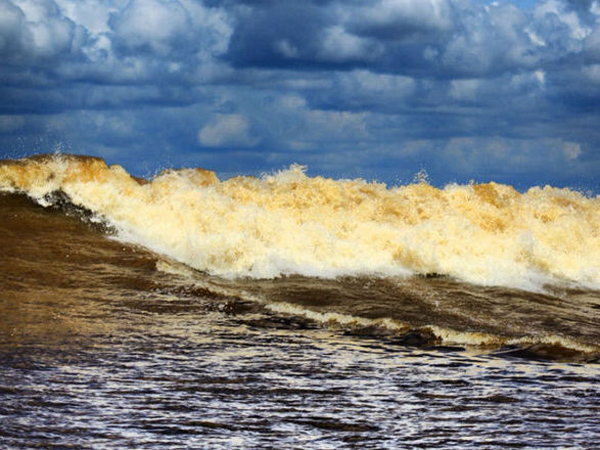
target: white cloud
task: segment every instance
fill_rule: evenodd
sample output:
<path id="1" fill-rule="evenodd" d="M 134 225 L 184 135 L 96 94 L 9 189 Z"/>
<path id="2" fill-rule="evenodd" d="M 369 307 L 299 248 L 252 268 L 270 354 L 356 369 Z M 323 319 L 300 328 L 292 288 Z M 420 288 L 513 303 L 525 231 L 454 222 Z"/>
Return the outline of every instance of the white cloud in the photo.
<path id="1" fill-rule="evenodd" d="M 318 56 L 326 60 L 339 62 L 355 60 L 372 60 L 380 56 L 383 50 L 382 46 L 378 45 L 373 41 L 350 34 L 345 31 L 343 27 L 336 25 L 325 30 Z"/>
<path id="2" fill-rule="evenodd" d="M 222 8 L 210 8 L 194 0 L 0 0 L 0 54 L 4 62 L 13 63 L 12 73 L 16 64 L 25 67 L 34 63 L 36 72 L 25 70 L 22 77 L 15 73 L 14 79 L 32 82 L 55 80 L 92 80 L 97 84 L 148 83 L 164 84 L 164 79 L 188 82 L 193 76 L 199 80 L 214 79 L 217 68 L 226 64 L 217 58 L 226 51 L 232 31 L 231 17 Z"/>
<path id="3" fill-rule="evenodd" d="M 248 118 L 240 114 L 219 114 L 211 121 L 202 127 L 198 134 L 198 140 L 201 145 L 208 147 L 254 147 L 259 143 L 260 139 L 253 135 Z"/>
<path id="4" fill-rule="evenodd" d="M 77 46 L 83 44 L 82 37 L 73 22 L 63 17 L 55 3 L 51 0 L 14 0 L 10 1 L 2 0 L 0 4 L 0 51 L 8 52 L 7 59 L 22 63 L 33 58 L 47 59 L 56 57 L 61 54 L 74 54 L 79 50 Z"/>
<path id="5" fill-rule="evenodd" d="M 524 29 L 525 32 L 531 42 L 534 46 L 540 47 L 544 47 L 547 45 L 545 40 L 544 39 L 541 34 L 535 33 L 537 32 L 533 29 L 532 24 L 528 24 Z"/>
<path id="6" fill-rule="evenodd" d="M 277 99 L 279 105 L 284 108 L 292 110 L 295 109 L 305 108 L 307 104 L 306 100 L 302 97 L 296 94 L 289 94 L 281 96 Z"/>
<path id="7" fill-rule="evenodd" d="M 592 65 L 583 67 L 581 70 L 586 79 L 593 84 L 600 85 L 600 64 L 594 64 Z"/>
<path id="8" fill-rule="evenodd" d="M 522 94 L 526 92 L 531 93 L 546 89 L 546 71 L 542 70 L 536 70 L 529 72 L 523 72 L 512 75 L 509 78 L 509 82 L 502 91 L 506 95 L 513 97 L 520 92 Z M 500 95 L 500 92 L 496 93 Z"/>
<path id="9" fill-rule="evenodd" d="M 534 8 L 534 14 L 537 20 L 541 22 L 548 22 L 548 16 L 554 17 L 568 27 L 570 37 L 577 40 L 583 40 L 591 31 L 591 29 L 583 24 L 575 11 L 569 11 L 567 8 L 568 2 L 557 0 L 545 0 L 547 1 L 542 1 Z"/>
<path id="10" fill-rule="evenodd" d="M 342 110 L 364 110 L 391 111 L 406 108 L 406 104 L 413 99 L 417 91 L 417 84 L 414 78 L 399 75 L 374 73 L 367 70 L 356 70 L 349 72 L 342 72 L 335 75 L 333 86 L 319 97 L 315 96 L 315 107 L 319 107 L 319 102 L 325 100 L 328 104 L 335 103 Z"/>
<path id="11" fill-rule="evenodd" d="M 21 49 L 25 44 L 22 30 L 26 27 L 25 22 L 25 16 L 22 10 L 17 7 L 7 0 L 0 0 L 0 53 L 10 55 L 14 58 L 14 53 Z"/>
<path id="12" fill-rule="evenodd" d="M 373 29 L 384 29 L 391 32 L 394 27 L 400 35 L 403 33 L 402 27 L 408 25 L 410 28 L 426 30 L 436 30 L 441 31 L 451 29 L 453 25 L 451 11 L 451 7 L 447 0 L 421 0 L 417 1 L 409 0 L 381 0 L 376 4 L 370 4 L 364 10 L 360 20 Z"/>
<path id="13" fill-rule="evenodd" d="M 478 98 L 478 94 L 481 83 L 481 81 L 477 79 L 466 79 L 462 80 L 453 80 L 450 84 L 450 95 L 454 98 L 460 101 L 474 101 Z"/>
<path id="14" fill-rule="evenodd" d="M 155 0 L 133 0 L 118 14 L 114 13 L 110 23 L 120 39 L 122 46 L 131 51 L 141 50 L 147 48 L 161 56 L 167 56 L 179 39 L 185 40 L 185 36 L 190 30 L 187 12 L 177 0 L 166 2 Z"/>
<path id="15" fill-rule="evenodd" d="M 539 83 L 542 88 L 545 86 L 546 82 L 546 72 L 542 70 L 538 70 L 534 72 L 534 76 L 535 76 Z"/>
<path id="16" fill-rule="evenodd" d="M 458 17 L 456 26 L 460 31 L 453 34 L 445 44 L 441 45 L 444 68 L 457 72 L 465 77 L 483 76 L 488 77 L 498 73 L 515 72 L 524 69 L 533 69 L 539 62 L 539 56 L 537 50 L 541 41 L 534 31 L 528 27 L 529 16 L 520 9 L 509 3 L 495 3 L 482 10 L 471 8 L 456 13 Z"/>
<path id="17" fill-rule="evenodd" d="M 580 156 L 581 152 L 581 148 L 580 144 L 572 142 L 565 142 L 562 146 L 563 152 L 568 161 L 572 161 L 576 159 Z"/>
<path id="18" fill-rule="evenodd" d="M 440 153 L 438 163 L 447 167 L 451 165 L 453 169 L 468 174 L 476 175 L 487 172 L 493 173 L 510 172 L 516 174 L 530 172 L 541 171 L 543 176 L 554 176 L 558 173 L 565 172 L 565 161 L 574 164 L 582 152 L 581 145 L 575 142 L 570 142 L 554 138 L 545 138 L 532 140 L 526 139 L 512 139 L 500 137 L 472 137 L 467 138 L 456 138 L 450 139 Z"/>
<path id="19" fill-rule="evenodd" d="M 108 23 L 111 13 L 115 13 L 125 5 L 127 0 L 114 0 L 110 1 L 104 0 L 55 0 L 63 15 L 75 23 L 84 27 L 87 31 L 93 35 L 111 32 Z"/>
<path id="20" fill-rule="evenodd" d="M 18 116 L 0 115 L 0 133 L 13 132 L 22 128 L 25 124 L 25 118 L 22 116 Z"/>
<path id="21" fill-rule="evenodd" d="M 587 37 L 584 43 L 584 50 L 588 57 L 597 62 L 600 62 L 600 26 L 592 33 Z"/>
<path id="22" fill-rule="evenodd" d="M 357 113 L 333 111 L 311 110 L 313 111 L 307 111 L 304 117 L 305 123 L 312 139 L 325 140 L 333 137 L 338 141 L 352 141 L 356 142 L 364 139 L 368 137 L 368 131 L 366 123 L 367 114 L 363 113 Z"/>
<path id="23" fill-rule="evenodd" d="M 297 47 L 290 43 L 290 40 L 284 39 L 275 44 L 276 50 L 281 53 L 284 57 L 289 58 L 296 58 L 300 55 Z"/>
<path id="24" fill-rule="evenodd" d="M 406 76 L 374 73 L 366 70 L 357 70 L 352 72 L 341 75 L 341 82 L 347 90 L 346 95 L 352 95 L 352 92 L 362 92 L 371 97 L 375 98 L 382 96 L 389 101 L 396 101 L 414 95 L 416 84 L 414 79 Z"/>
<path id="25" fill-rule="evenodd" d="M 47 20 L 48 18 L 56 15 L 56 4 L 51 0 L 13 0 L 13 3 L 22 10 L 29 22 L 38 23 Z"/>

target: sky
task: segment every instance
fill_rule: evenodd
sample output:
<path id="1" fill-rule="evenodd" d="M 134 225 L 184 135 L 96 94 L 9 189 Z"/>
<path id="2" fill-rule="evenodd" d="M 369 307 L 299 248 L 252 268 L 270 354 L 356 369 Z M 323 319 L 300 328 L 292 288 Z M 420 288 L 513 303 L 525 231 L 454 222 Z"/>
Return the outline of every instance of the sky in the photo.
<path id="1" fill-rule="evenodd" d="M 294 163 L 308 166 L 308 175 L 377 180 L 393 186 L 412 182 L 419 173 L 426 173 L 432 185 L 493 181 L 515 185 L 520 189 L 547 184 L 600 193 L 600 0 L 154 0 L 0 0 L 0 159 L 55 151 L 100 156 L 110 164 L 120 164 L 133 174 L 148 177 L 168 167 L 205 167 L 225 178 L 238 174 L 257 175 L 283 169 Z"/>

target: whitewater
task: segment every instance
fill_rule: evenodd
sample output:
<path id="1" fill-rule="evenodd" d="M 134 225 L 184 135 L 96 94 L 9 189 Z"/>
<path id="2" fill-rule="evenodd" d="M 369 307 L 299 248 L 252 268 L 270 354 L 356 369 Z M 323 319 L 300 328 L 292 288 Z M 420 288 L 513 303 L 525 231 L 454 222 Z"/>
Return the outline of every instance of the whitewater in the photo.
<path id="1" fill-rule="evenodd" d="M 120 239 L 146 247 L 202 271 L 224 277 L 270 278 L 293 274 L 322 277 L 350 275 L 406 276 L 415 274 L 447 276 L 478 285 L 514 287 L 534 291 L 543 290 L 545 285 L 574 286 L 596 289 L 600 288 L 600 197 L 590 198 L 572 190 L 538 186 L 521 194 L 510 186 L 493 183 L 448 186 L 438 189 L 424 182 L 396 187 L 359 180 L 338 180 L 307 176 L 303 167 L 295 165 L 286 170 L 257 178 L 240 176 L 221 182 L 213 172 L 202 169 L 166 170 L 149 181 L 133 178 L 119 165 L 107 166 L 101 159 L 64 155 L 43 155 L 38 157 L 0 162 L 0 191 L 23 192 L 44 205 L 63 197 L 113 227 Z"/>

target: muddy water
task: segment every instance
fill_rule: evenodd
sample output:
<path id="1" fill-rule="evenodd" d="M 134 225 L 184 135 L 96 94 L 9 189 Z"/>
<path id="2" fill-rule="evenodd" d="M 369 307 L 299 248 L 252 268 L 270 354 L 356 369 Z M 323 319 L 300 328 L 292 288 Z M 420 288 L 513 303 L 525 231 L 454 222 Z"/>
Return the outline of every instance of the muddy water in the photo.
<path id="1" fill-rule="evenodd" d="M 21 195 L 0 196 L 0 237 L 2 248 L 0 268 L 0 448 L 112 449 L 219 448 L 377 449 L 386 448 L 596 448 L 600 433 L 600 365 L 578 354 L 509 345 L 446 345 L 424 331 L 423 326 L 433 323 L 446 327 L 451 312 L 466 336 L 501 306 L 498 297 L 512 298 L 514 314 L 511 327 L 497 317 L 477 331 L 521 337 L 526 311 L 556 310 L 554 326 L 547 315 L 536 327 L 539 332 L 558 325 L 582 342 L 593 344 L 596 322 L 594 293 L 571 293 L 567 304 L 585 299 L 589 314 L 565 313 L 566 306 L 548 294 L 533 297 L 485 292 L 446 280 L 418 278 L 404 284 L 398 307 L 389 297 L 391 280 L 344 279 L 340 280 L 296 279 L 246 282 L 219 279 L 183 268 L 148 251 L 118 242 L 74 213 L 38 207 Z M 459 299 L 478 297 L 480 314 L 468 317 Z M 453 299 L 445 311 L 434 308 L 436 295 Z M 397 327 L 379 319 L 392 315 Z"/>

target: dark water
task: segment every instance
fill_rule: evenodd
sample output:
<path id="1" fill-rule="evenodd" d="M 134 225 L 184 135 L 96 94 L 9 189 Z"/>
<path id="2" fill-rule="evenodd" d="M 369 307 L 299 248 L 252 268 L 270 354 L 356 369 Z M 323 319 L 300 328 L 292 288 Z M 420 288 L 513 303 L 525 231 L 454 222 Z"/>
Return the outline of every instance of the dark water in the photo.
<path id="1" fill-rule="evenodd" d="M 445 279 L 419 278 L 398 284 L 395 280 L 291 278 L 267 281 L 223 281 L 183 268 L 143 250 L 110 239 L 96 226 L 82 222 L 79 211 L 40 208 L 22 196 L 2 195 L 0 203 L 0 448 L 112 449 L 255 448 L 341 449 L 484 448 L 595 449 L 600 438 L 600 369 L 596 354 L 546 342 L 543 337 L 551 333 L 591 347 L 598 342 L 598 293 L 578 291 L 540 294 L 468 286 Z M 458 331 L 475 343 L 476 332 L 498 336 L 499 345 L 447 345 L 426 328 L 430 324 Z M 389 329 L 381 319 L 391 319 L 407 324 L 407 329 Z M 340 317 L 366 319 L 344 322 Z M 523 346 L 509 343 L 523 339 Z"/>

